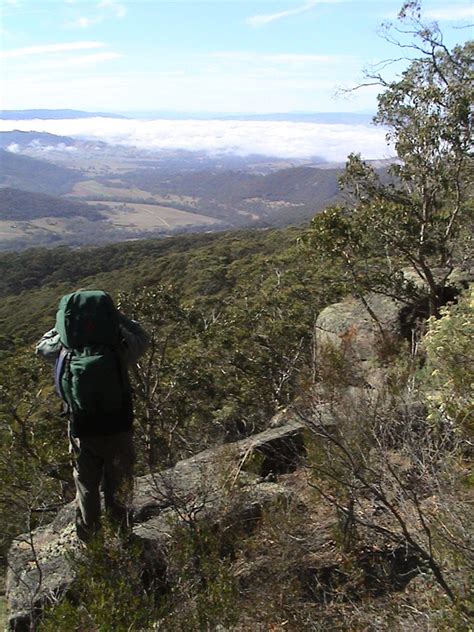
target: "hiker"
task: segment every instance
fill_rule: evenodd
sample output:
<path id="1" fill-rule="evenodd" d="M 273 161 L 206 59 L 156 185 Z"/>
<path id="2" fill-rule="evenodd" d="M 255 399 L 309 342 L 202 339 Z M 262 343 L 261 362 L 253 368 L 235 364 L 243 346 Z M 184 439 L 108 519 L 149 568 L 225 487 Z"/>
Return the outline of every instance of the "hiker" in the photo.
<path id="1" fill-rule="evenodd" d="M 100 488 L 102 483 L 106 511 L 115 525 L 123 532 L 131 528 L 131 498 L 133 487 L 133 473 L 134 455 L 132 434 L 133 414 L 132 391 L 126 366 L 137 361 L 147 348 L 149 339 L 142 327 L 119 312 L 107 292 L 92 290 L 79 290 L 61 298 L 57 312 L 55 327 L 46 333 L 37 344 L 36 353 L 46 360 L 55 363 L 55 382 L 57 391 L 64 401 L 69 423 L 70 450 L 74 458 L 74 478 L 76 489 L 76 531 L 80 540 L 88 542 L 100 527 Z"/>

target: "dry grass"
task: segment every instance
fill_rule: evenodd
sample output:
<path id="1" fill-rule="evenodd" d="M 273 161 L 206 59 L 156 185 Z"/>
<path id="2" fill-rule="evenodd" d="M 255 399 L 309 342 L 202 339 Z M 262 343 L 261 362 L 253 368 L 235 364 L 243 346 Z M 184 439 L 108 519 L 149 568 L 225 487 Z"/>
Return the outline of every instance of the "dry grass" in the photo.
<path id="1" fill-rule="evenodd" d="M 198 200 L 194 197 L 183 195 L 167 195 L 165 196 L 154 194 L 136 187 L 120 187 L 106 186 L 94 180 L 85 180 L 75 184 L 70 195 L 77 197 L 83 197 L 98 196 L 110 198 L 119 201 L 128 199 L 143 200 L 153 200 L 159 203 L 184 204 L 188 206 L 196 206 Z M 115 180 L 119 185 L 122 180 Z"/>
<path id="2" fill-rule="evenodd" d="M 129 198 L 133 198 L 137 200 L 155 198 L 151 193 L 134 187 L 129 188 L 113 187 L 106 186 L 94 180 L 85 180 L 75 184 L 70 194 L 78 197 L 91 196 L 103 196 L 115 198 L 118 200 Z"/>
<path id="3" fill-rule="evenodd" d="M 149 204 L 110 202 L 102 202 L 98 201 L 89 203 L 94 204 L 102 203 L 111 210 L 104 212 L 110 222 L 117 228 L 145 230 L 162 229 L 168 230 L 181 227 L 194 226 L 211 226 L 219 222 L 217 219 L 198 214 L 190 213 L 169 207 Z"/>

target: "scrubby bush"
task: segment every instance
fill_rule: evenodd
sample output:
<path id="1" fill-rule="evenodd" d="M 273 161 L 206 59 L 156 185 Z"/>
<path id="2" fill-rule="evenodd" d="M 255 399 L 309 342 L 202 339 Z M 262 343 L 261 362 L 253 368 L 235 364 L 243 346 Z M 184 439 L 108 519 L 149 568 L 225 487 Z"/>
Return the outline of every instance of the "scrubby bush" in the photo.
<path id="1" fill-rule="evenodd" d="M 424 341 L 427 357 L 426 378 L 427 400 L 430 411 L 430 418 L 444 424 L 448 424 L 456 431 L 462 434 L 465 439 L 471 440 L 474 427 L 474 285 L 460 298 L 458 303 L 442 308 L 440 319 L 430 319 Z"/>

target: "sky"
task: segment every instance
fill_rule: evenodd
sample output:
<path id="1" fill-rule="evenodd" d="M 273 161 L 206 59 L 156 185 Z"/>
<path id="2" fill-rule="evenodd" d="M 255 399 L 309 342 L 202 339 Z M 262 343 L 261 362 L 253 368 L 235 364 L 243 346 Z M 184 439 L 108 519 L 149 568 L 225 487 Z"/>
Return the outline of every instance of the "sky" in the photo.
<path id="1" fill-rule="evenodd" d="M 0 0 L 1 14 L 0 31 L 0 109 L 77 109 L 92 112 L 126 113 L 132 120 L 123 121 L 102 118 L 62 121 L 0 121 L 0 131 L 16 129 L 41 131 L 150 149 L 183 149 L 244 155 L 254 153 L 285 157 L 306 158 L 320 155 L 328 161 L 343 161 L 350 151 L 360 152 L 364 158 L 388 158 L 394 155 L 393 148 L 387 147 L 384 130 L 367 125 L 336 125 L 282 121 L 196 121 L 197 113 L 211 118 L 217 114 L 251 114 L 301 112 L 376 113 L 378 86 L 353 91 L 349 90 L 364 80 L 364 70 L 382 62 L 386 79 L 396 76 L 408 63 L 406 59 L 387 66 L 384 62 L 413 52 L 408 49 L 401 50 L 382 37 L 381 24 L 395 20 L 403 0 L 220 0 L 216 1 L 114 0 Z M 473 37 L 474 7 L 473 0 L 423 0 L 423 20 L 438 22 L 448 48 Z M 160 113 L 167 113 L 169 120 L 160 120 Z"/>
<path id="2" fill-rule="evenodd" d="M 169 111 L 250 113 L 304 111 L 323 112 L 375 112 L 377 91 L 375 87 L 343 95 L 340 88 L 349 88 L 361 80 L 364 68 L 401 53 L 379 36 L 380 23 L 395 18 L 402 0 L 269 0 L 257 2 L 250 0 L 188 1 L 126 0 L 1 0 L 0 47 L 1 109 L 66 108 L 118 112 Z M 423 0 L 425 18 L 438 20 L 449 46 L 472 37 L 473 31 L 466 26 L 474 22 L 474 3 L 470 0 Z"/>

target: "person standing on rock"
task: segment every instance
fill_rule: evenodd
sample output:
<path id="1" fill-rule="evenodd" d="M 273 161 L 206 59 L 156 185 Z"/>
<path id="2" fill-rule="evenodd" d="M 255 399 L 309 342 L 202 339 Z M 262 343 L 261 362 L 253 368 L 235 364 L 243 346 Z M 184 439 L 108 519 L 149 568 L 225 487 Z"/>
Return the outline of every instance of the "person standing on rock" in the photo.
<path id="1" fill-rule="evenodd" d="M 106 513 L 121 532 L 131 528 L 131 498 L 133 487 L 133 474 L 134 454 L 132 433 L 133 417 L 132 392 L 127 367 L 136 362 L 147 349 L 149 342 L 148 335 L 137 322 L 129 319 L 117 310 L 109 294 L 99 290 L 79 290 L 60 298 L 55 327 L 46 333 L 36 345 L 36 353 L 44 359 L 55 363 L 55 383 L 57 392 L 64 400 L 69 421 L 70 448 L 74 458 L 74 479 L 76 487 L 76 531 L 80 540 L 88 543 L 100 528 L 101 518 L 100 487 L 102 483 Z"/>

